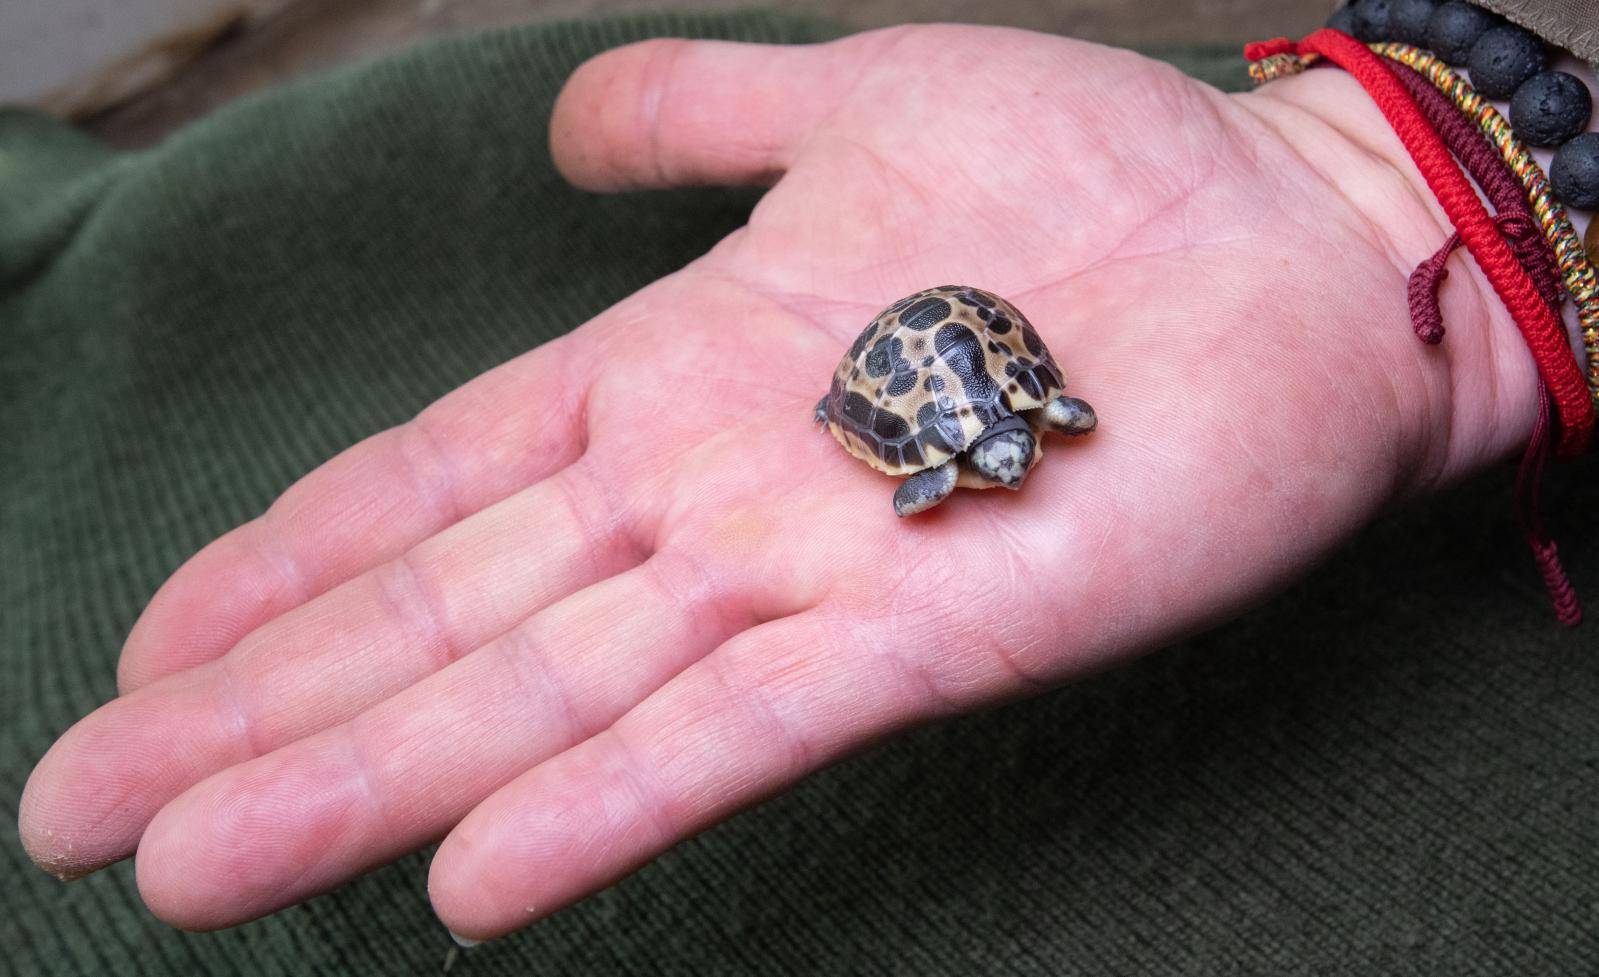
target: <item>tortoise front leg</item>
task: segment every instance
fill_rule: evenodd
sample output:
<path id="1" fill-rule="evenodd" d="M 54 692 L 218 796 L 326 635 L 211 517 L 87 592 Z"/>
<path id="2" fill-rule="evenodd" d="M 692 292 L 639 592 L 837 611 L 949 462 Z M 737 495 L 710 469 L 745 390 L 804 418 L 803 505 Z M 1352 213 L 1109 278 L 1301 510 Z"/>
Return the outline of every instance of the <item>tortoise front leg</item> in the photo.
<path id="1" fill-rule="evenodd" d="M 952 459 L 943 464 L 920 472 L 907 478 L 894 493 L 893 499 L 896 516 L 903 517 L 924 511 L 937 505 L 950 495 L 955 488 L 959 472 L 957 462 Z"/>
<path id="2" fill-rule="evenodd" d="M 1043 426 L 1059 433 L 1071 435 L 1090 433 L 1097 426 L 1097 418 L 1093 409 L 1088 403 L 1080 398 L 1061 396 L 1052 400 L 1042 408 L 1042 418 Z"/>

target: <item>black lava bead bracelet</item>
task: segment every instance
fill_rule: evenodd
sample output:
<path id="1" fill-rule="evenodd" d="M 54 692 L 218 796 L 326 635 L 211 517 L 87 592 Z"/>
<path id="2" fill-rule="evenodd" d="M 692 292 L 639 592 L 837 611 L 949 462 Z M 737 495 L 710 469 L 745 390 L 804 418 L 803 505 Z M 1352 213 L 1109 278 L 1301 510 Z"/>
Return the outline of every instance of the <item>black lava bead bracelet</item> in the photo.
<path id="1" fill-rule="evenodd" d="M 1334 13 L 1327 24 L 1368 43 L 1395 41 L 1429 49 L 1448 64 L 1467 67 L 1473 87 L 1485 98 L 1510 101 L 1509 120 L 1516 137 L 1530 146 L 1557 148 L 1548 174 L 1553 193 L 1565 206 L 1586 210 L 1599 209 L 1599 133 L 1584 133 L 1592 116 L 1592 97 L 1580 79 L 1566 72 L 1546 70 L 1548 49 L 1536 35 L 1464 0 L 1355 0 Z"/>

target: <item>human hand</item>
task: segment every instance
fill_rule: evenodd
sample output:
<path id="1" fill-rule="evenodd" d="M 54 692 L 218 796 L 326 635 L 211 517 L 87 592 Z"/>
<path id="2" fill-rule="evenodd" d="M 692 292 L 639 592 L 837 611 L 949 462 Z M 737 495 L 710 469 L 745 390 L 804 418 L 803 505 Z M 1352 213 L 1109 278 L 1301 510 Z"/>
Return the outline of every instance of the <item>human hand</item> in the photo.
<path id="1" fill-rule="evenodd" d="M 775 181 L 748 224 L 707 255 L 573 332 L 466 385 L 403 426 L 360 443 L 292 487 L 265 515 L 207 546 L 162 588 L 130 635 L 118 672 L 123 694 L 69 730 L 34 771 L 21 807 L 23 841 L 43 867 L 78 876 L 137 851 L 140 891 L 159 916 L 189 929 L 227 926 L 289 905 L 442 835 L 429 884 L 435 907 L 453 931 L 475 939 L 508 932 L 618 878 L 681 839 L 896 728 L 1051 686 L 1218 619 L 1281 584 L 1396 498 L 1418 494 L 1513 451 L 1533 424 L 1533 375 L 1514 329 L 1473 270 L 1445 286 L 1446 343 L 1424 348 L 1405 323 L 1404 276 L 1447 235 L 1442 219 L 1377 113 L 1346 77 L 1322 70 L 1229 98 L 1126 52 L 1016 31 L 921 26 L 795 49 L 662 40 L 610 52 L 578 71 L 557 109 L 551 143 L 564 172 L 590 189 Z M 873 313 L 905 293 L 944 282 L 980 285 L 1011 299 L 1030 317 L 1102 424 L 1089 440 L 1052 439 L 1022 492 L 960 492 L 933 512 L 899 521 L 888 503 L 895 483 L 845 455 L 809 418 L 840 354 Z"/>

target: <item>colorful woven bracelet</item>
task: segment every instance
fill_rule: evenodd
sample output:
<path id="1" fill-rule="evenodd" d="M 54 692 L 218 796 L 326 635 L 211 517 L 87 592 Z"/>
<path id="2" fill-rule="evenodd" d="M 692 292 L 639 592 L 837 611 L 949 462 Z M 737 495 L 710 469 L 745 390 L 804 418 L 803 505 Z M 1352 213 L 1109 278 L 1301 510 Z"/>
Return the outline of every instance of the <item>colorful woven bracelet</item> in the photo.
<path id="1" fill-rule="evenodd" d="M 1510 245 L 1449 152 L 1385 60 L 1362 43 L 1334 29 L 1324 28 L 1297 42 L 1282 38 L 1245 45 L 1245 57 L 1254 62 L 1279 54 L 1320 54 L 1350 73 L 1366 91 L 1400 139 L 1477 264 L 1512 317 L 1537 365 L 1538 373 L 1554 403 L 1557 422 L 1556 455 L 1567 459 L 1581 454 L 1586 448 L 1595 423 L 1595 405 L 1558 314 L 1544 303 Z"/>
<path id="2" fill-rule="evenodd" d="M 1320 56 L 1349 72 L 1367 92 L 1399 138 L 1457 232 L 1410 277 L 1409 298 L 1413 325 L 1422 340 L 1434 343 L 1443 335 L 1434 293 L 1445 261 L 1458 242 L 1464 243 L 1515 322 L 1537 366 L 1539 376 L 1538 415 L 1517 479 L 1516 510 L 1560 622 L 1573 626 L 1581 621 L 1581 608 L 1538 512 L 1539 483 L 1550 443 L 1552 416 L 1558 417 L 1556 453 L 1572 458 L 1585 449 L 1595 422 L 1596 397 L 1576 361 L 1559 314 L 1562 296 L 1556 273 L 1576 283 L 1569 291 L 1593 299 L 1592 273 L 1579 247 L 1575 261 L 1561 262 L 1550 236 L 1575 238 L 1562 208 L 1545 194 L 1539 203 L 1526 171 L 1542 172 L 1507 130 L 1503 143 L 1482 127 L 1481 116 L 1465 110 L 1456 91 L 1477 96 L 1462 82 L 1454 92 L 1439 85 L 1438 77 L 1395 58 L 1382 58 L 1381 45 L 1364 43 L 1329 27 L 1296 42 L 1281 38 L 1245 46 L 1256 83 L 1300 72 Z M 1490 216 L 1478 191 L 1460 170 L 1466 165 L 1494 204 L 1498 216 Z M 1423 52 L 1406 47 L 1421 63 Z M 1509 146 L 1519 152 L 1519 157 L 1505 155 Z"/>
<path id="3" fill-rule="evenodd" d="M 1599 405 L 1599 279 L 1562 205 L 1553 197 L 1546 174 L 1512 132 L 1509 122 L 1462 78 L 1433 54 L 1411 46 L 1395 43 L 1372 45 L 1374 51 L 1417 70 L 1453 101 L 1481 129 L 1522 184 L 1545 237 L 1555 254 L 1562 279 L 1577 311 L 1587 358 L 1587 380 L 1591 396 Z"/>
<path id="4" fill-rule="evenodd" d="M 1395 42 L 1426 50 L 1444 62 L 1467 72 L 1477 93 L 1488 100 L 1508 102 L 1507 118 L 1515 135 L 1523 144 L 1551 151 L 1546 170 L 1551 193 L 1564 207 L 1588 211 L 1599 210 L 1599 132 L 1586 131 L 1593 120 L 1593 97 L 1580 75 L 1556 65 L 1546 40 L 1523 24 L 1542 20 L 1550 25 L 1567 18 L 1573 27 L 1593 20 L 1593 12 L 1572 7 L 1551 19 L 1539 12 L 1539 6 L 1558 5 L 1557 0 L 1534 3 L 1502 0 L 1496 5 L 1515 8 L 1502 14 L 1484 8 L 1485 0 L 1350 0 L 1328 18 L 1327 25 L 1368 44 Z M 1567 5 L 1592 5 L 1592 0 L 1558 0 Z M 1567 40 L 1580 43 L 1582 31 L 1574 31 Z"/>
<path id="5" fill-rule="evenodd" d="M 1548 245 L 1520 181 L 1480 129 L 1449 98 L 1418 71 L 1395 62 L 1389 68 L 1410 94 L 1425 117 L 1492 206 L 1496 223 L 1551 310 L 1558 314 L 1565 298 L 1554 253 Z M 1437 295 L 1449 257 L 1462 241 L 1457 232 L 1433 255 L 1412 271 L 1407 288 L 1413 328 L 1424 342 L 1435 343 L 1442 340 L 1444 328 Z"/>
<path id="6" fill-rule="evenodd" d="M 1372 51 L 1417 70 L 1457 105 L 1483 132 L 1523 185 L 1545 239 L 1553 249 L 1563 282 L 1576 308 L 1587 358 L 1586 381 L 1590 398 L 1599 408 L 1599 279 L 1562 205 L 1552 195 L 1547 177 L 1512 131 L 1510 125 L 1496 109 L 1445 63 L 1424 50 L 1398 43 L 1368 44 Z M 1250 63 L 1249 75 L 1256 85 L 1303 71 L 1317 60 L 1319 55 L 1282 52 Z"/>

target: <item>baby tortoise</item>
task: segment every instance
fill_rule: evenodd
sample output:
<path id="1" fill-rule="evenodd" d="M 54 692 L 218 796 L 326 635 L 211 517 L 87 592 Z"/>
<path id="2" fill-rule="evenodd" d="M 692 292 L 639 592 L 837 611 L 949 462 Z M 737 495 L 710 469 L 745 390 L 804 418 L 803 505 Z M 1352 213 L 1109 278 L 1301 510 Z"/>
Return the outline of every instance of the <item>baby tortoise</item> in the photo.
<path id="1" fill-rule="evenodd" d="M 969 286 L 939 286 L 904 297 L 877 316 L 856 339 L 836 368 L 829 392 L 815 407 L 815 416 L 852 455 L 884 473 L 909 478 L 894 492 L 894 510 L 902 518 L 942 503 L 956 487 L 1017 489 L 1042 453 L 1038 436 L 1046 429 L 1066 434 L 1085 434 L 1096 428 L 1096 414 L 1084 400 L 1063 396 L 1063 374 L 1033 327 L 1009 302 L 989 292 Z"/>

